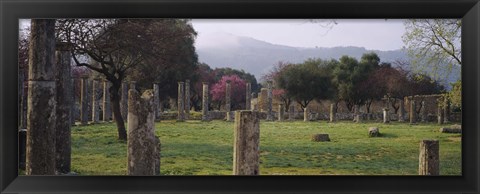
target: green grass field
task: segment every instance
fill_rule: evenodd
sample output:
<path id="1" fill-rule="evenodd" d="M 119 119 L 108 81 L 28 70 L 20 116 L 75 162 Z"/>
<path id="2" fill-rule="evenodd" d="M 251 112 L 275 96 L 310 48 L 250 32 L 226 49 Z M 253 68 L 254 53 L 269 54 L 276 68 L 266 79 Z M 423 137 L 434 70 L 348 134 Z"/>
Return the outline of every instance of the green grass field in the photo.
<path id="1" fill-rule="evenodd" d="M 260 122 L 260 146 L 261 154 L 260 174 L 265 175 L 416 175 L 418 168 L 419 142 L 423 139 L 440 139 L 440 175 L 461 175 L 461 134 L 446 134 L 438 132 L 440 125 L 432 124 L 421 124 L 412 126 L 407 123 L 392 123 L 387 125 L 379 123 L 364 123 L 358 124 L 347 121 L 336 123 L 318 122 Z M 196 121 L 179 122 L 173 121 L 163 121 L 156 124 L 156 133 L 160 138 L 162 144 L 161 159 L 161 175 L 232 175 L 233 141 L 233 122 L 217 121 L 206 122 Z M 126 142 L 117 141 L 117 131 L 113 123 L 76 127 L 72 127 L 72 170 L 80 175 L 126 175 L 127 154 Z M 310 140 L 311 134 L 326 133 L 330 135 L 331 142 L 314 142 Z M 368 129 L 372 126 L 378 126 L 383 137 L 368 138 Z"/>

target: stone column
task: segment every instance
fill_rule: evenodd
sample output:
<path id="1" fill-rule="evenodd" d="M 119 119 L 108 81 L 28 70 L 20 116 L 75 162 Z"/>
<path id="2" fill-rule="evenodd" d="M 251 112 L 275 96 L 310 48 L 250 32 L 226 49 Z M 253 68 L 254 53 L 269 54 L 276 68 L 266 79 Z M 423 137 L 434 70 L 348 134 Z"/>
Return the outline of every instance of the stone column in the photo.
<path id="1" fill-rule="evenodd" d="M 235 111 L 234 136 L 234 143 L 233 166 L 233 175 L 259 175 L 259 162 L 260 154 L 259 145 L 260 141 L 259 114 L 257 111 Z"/>
<path id="2" fill-rule="evenodd" d="M 336 108 L 335 104 L 332 103 L 330 106 L 330 122 L 335 122 L 336 120 Z"/>
<path id="3" fill-rule="evenodd" d="M 251 100 L 250 103 L 250 107 L 251 105 L 250 110 L 253 110 L 258 111 L 258 107 L 259 99 L 258 96 L 256 102 L 252 107 Z M 251 95 L 251 99 L 249 100 L 255 99 L 255 95 L 254 91 Z"/>
<path id="4" fill-rule="evenodd" d="M 246 101 L 245 110 L 251 110 L 251 99 L 254 97 L 251 94 L 251 84 L 250 82 L 246 82 Z"/>
<path id="5" fill-rule="evenodd" d="M 388 108 L 384 108 L 383 111 L 383 123 L 389 123 L 390 121 L 390 117 L 389 110 Z"/>
<path id="6" fill-rule="evenodd" d="M 285 107 L 284 109 L 284 104 L 279 104 L 278 107 L 278 121 L 284 121 L 284 115 L 285 109 L 284 111 Z"/>
<path id="7" fill-rule="evenodd" d="M 111 110 L 110 99 L 110 95 L 109 91 L 110 85 L 108 81 L 104 79 L 103 84 L 103 121 L 106 122 L 110 121 L 111 117 L 112 117 Z"/>
<path id="8" fill-rule="evenodd" d="M 427 122 L 427 116 L 425 104 L 425 101 L 422 101 L 421 103 L 421 107 L 422 105 L 420 112 L 421 110 L 421 122 Z"/>
<path id="9" fill-rule="evenodd" d="M 178 109 L 177 121 L 184 121 L 185 119 L 184 108 L 185 110 L 184 103 L 184 91 L 185 93 L 184 86 L 184 82 L 178 82 L 178 97 L 177 99 L 178 107 L 177 111 Z"/>
<path id="10" fill-rule="evenodd" d="M 24 89 L 24 68 L 20 68 L 22 69 L 19 69 L 18 78 L 18 102 L 19 106 L 18 115 L 17 114 L 18 118 L 19 124 L 18 122 L 19 129 L 26 129 L 26 116 L 23 108 L 27 105 L 25 104 L 23 99 L 24 99 L 26 95 L 25 96 Z"/>
<path id="11" fill-rule="evenodd" d="M 231 85 L 230 80 L 227 80 L 226 82 L 225 105 L 226 117 L 226 121 L 231 121 L 230 113 L 231 109 Z"/>
<path id="12" fill-rule="evenodd" d="M 307 121 L 309 121 L 308 115 L 309 117 L 309 111 L 307 107 L 305 107 L 304 110 L 304 119 L 305 123 Z"/>
<path id="13" fill-rule="evenodd" d="M 450 111 L 450 105 L 449 101 L 447 97 L 445 97 L 444 100 L 444 123 L 449 123 Z"/>
<path id="14" fill-rule="evenodd" d="M 293 121 L 294 119 L 295 121 L 295 107 L 293 103 L 292 102 L 289 108 L 289 120 Z"/>
<path id="15" fill-rule="evenodd" d="M 128 109 L 128 86 L 126 82 L 122 82 L 120 94 L 121 98 L 120 101 L 121 115 L 124 120 L 129 120 L 127 119 Z"/>
<path id="16" fill-rule="evenodd" d="M 439 175 L 439 141 L 437 140 L 423 140 L 420 142 L 419 167 L 419 175 Z"/>
<path id="17" fill-rule="evenodd" d="M 398 121 L 400 122 L 404 122 L 405 120 L 404 116 L 405 112 L 404 104 L 404 100 L 402 100 L 404 99 L 400 100 L 399 108 Z"/>
<path id="18" fill-rule="evenodd" d="M 184 100 L 185 106 L 184 104 L 185 108 L 185 119 L 189 119 L 190 113 L 190 81 L 188 78 L 185 83 L 185 102 Z"/>
<path id="19" fill-rule="evenodd" d="M 153 86 L 154 101 L 154 105 L 155 121 L 160 121 L 161 111 L 160 112 L 160 107 L 159 90 L 159 85 L 156 83 L 154 83 Z"/>
<path id="20" fill-rule="evenodd" d="M 208 121 L 209 119 L 208 113 L 209 101 L 209 95 L 208 84 L 207 82 L 203 82 L 203 87 L 202 104 L 202 121 Z"/>
<path id="21" fill-rule="evenodd" d="M 130 81 L 129 88 L 130 89 L 136 90 L 136 81 Z"/>
<path id="22" fill-rule="evenodd" d="M 75 93 L 75 79 L 72 77 L 70 81 L 71 85 L 71 90 L 70 92 L 72 93 L 71 98 L 72 101 L 70 111 L 71 109 L 71 125 L 74 126 L 77 117 L 77 113 L 76 113 L 78 109 L 77 104 L 77 99 Z"/>
<path id="23" fill-rule="evenodd" d="M 87 125 L 88 123 L 88 80 L 85 76 L 81 78 L 81 86 L 80 105 L 81 125 Z"/>
<path id="24" fill-rule="evenodd" d="M 71 81 L 70 65 L 71 61 L 70 47 L 68 43 L 57 43 L 55 56 L 56 58 L 56 68 L 57 66 L 56 76 L 57 80 L 56 85 L 57 92 L 56 97 L 56 125 L 55 134 L 56 172 L 62 174 L 70 173 L 71 157 L 71 110 L 73 101 L 73 97 Z"/>
<path id="25" fill-rule="evenodd" d="M 414 101 L 412 97 L 410 104 L 410 124 L 415 124 L 416 122 L 416 110 L 415 99 Z"/>
<path id="26" fill-rule="evenodd" d="M 444 117 L 443 113 L 444 115 L 443 109 L 440 103 L 439 103 L 437 107 L 437 114 L 438 124 L 444 124 L 444 118 L 442 117 Z"/>
<path id="27" fill-rule="evenodd" d="M 29 61 L 28 66 L 29 68 L 27 121 L 27 125 L 26 172 L 27 175 L 55 175 L 55 139 L 56 117 L 56 89 L 55 74 L 56 70 L 55 59 L 55 19 L 31 19 L 31 32 L 29 48 Z"/>
<path id="28" fill-rule="evenodd" d="M 153 103 L 153 92 L 150 90 L 145 91 L 141 97 L 136 90 L 132 89 L 128 92 L 128 124 L 127 156 L 128 166 L 127 171 L 128 175 L 142 176 L 151 175 L 155 175 L 158 153 L 157 155 L 158 149 L 157 147 L 159 142 L 155 136 Z"/>
<path id="29" fill-rule="evenodd" d="M 100 81 L 96 79 L 92 81 L 92 121 L 93 123 L 97 123 L 99 122 L 100 108 L 98 93 L 98 89 L 100 88 Z"/>
<path id="30" fill-rule="evenodd" d="M 359 111 L 359 105 L 354 105 L 354 117 L 353 121 L 356 122 L 358 122 L 357 117 L 358 119 Z"/>
<path id="31" fill-rule="evenodd" d="M 272 85 L 272 81 L 267 81 L 267 116 L 266 120 L 269 121 L 273 121 L 273 113 L 272 106 L 273 100 Z"/>

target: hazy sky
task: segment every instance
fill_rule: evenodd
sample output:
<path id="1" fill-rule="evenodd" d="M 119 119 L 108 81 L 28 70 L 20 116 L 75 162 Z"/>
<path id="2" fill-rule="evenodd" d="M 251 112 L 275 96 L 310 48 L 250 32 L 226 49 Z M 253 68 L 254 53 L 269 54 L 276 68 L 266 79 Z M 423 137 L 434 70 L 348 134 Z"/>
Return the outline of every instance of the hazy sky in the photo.
<path id="1" fill-rule="evenodd" d="M 403 24 L 403 20 L 363 19 L 335 20 L 337 24 L 326 27 L 331 20 L 320 20 L 320 22 L 313 23 L 306 20 L 294 19 L 272 19 L 268 20 L 252 19 L 193 19 L 192 23 L 198 34 L 197 43 L 205 44 L 211 41 L 216 42 L 221 41 L 210 35 L 222 32 L 240 36 L 245 36 L 268 42 L 275 44 L 299 47 L 324 47 L 347 46 L 357 46 L 377 50 L 393 50 L 402 48 L 404 45 L 401 38 L 405 30 Z M 203 45 L 197 45 L 199 48 Z"/>

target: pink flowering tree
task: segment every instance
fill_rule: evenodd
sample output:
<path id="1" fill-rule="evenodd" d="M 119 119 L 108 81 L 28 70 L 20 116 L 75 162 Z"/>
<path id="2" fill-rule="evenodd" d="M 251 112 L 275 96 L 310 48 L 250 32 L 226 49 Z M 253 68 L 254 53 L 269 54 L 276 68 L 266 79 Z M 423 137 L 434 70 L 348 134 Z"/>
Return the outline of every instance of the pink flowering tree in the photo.
<path id="1" fill-rule="evenodd" d="M 226 91 L 226 83 L 228 79 L 230 81 L 231 89 L 231 98 L 232 110 L 242 108 L 245 101 L 245 99 L 246 81 L 242 79 L 237 75 L 225 75 L 216 83 L 211 87 L 211 89 L 210 93 L 212 96 L 212 102 L 217 103 L 219 110 L 221 105 L 225 103 Z"/>
<path id="2" fill-rule="evenodd" d="M 281 101 L 282 99 L 282 101 L 285 106 L 286 110 L 288 110 L 288 108 L 289 108 L 292 101 L 290 97 L 287 94 L 286 90 L 282 89 L 274 89 L 273 88 L 272 93 L 275 98 L 279 98 Z"/>

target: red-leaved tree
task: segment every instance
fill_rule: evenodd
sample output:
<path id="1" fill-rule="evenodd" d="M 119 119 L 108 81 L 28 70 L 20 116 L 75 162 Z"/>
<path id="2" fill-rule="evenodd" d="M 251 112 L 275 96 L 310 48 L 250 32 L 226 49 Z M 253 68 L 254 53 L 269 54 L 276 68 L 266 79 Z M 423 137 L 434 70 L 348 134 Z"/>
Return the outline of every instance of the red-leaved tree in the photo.
<path id="1" fill-rule="evenodd" d="M 226 92 L 226 83 L 228 79 L 230 81 L 231 89 L 231 98 L 232 110 L 238 109 L 243 107 L 244 106 L 245 98 L 246 82 L 237 75 L 224 75 L 218 82 L 213 85 L 211 90 L 210 92 L 212 96 L 212 101 L 216 103 L 218 103 L 218 107 L 219 107 L 225 102 Z"/>

